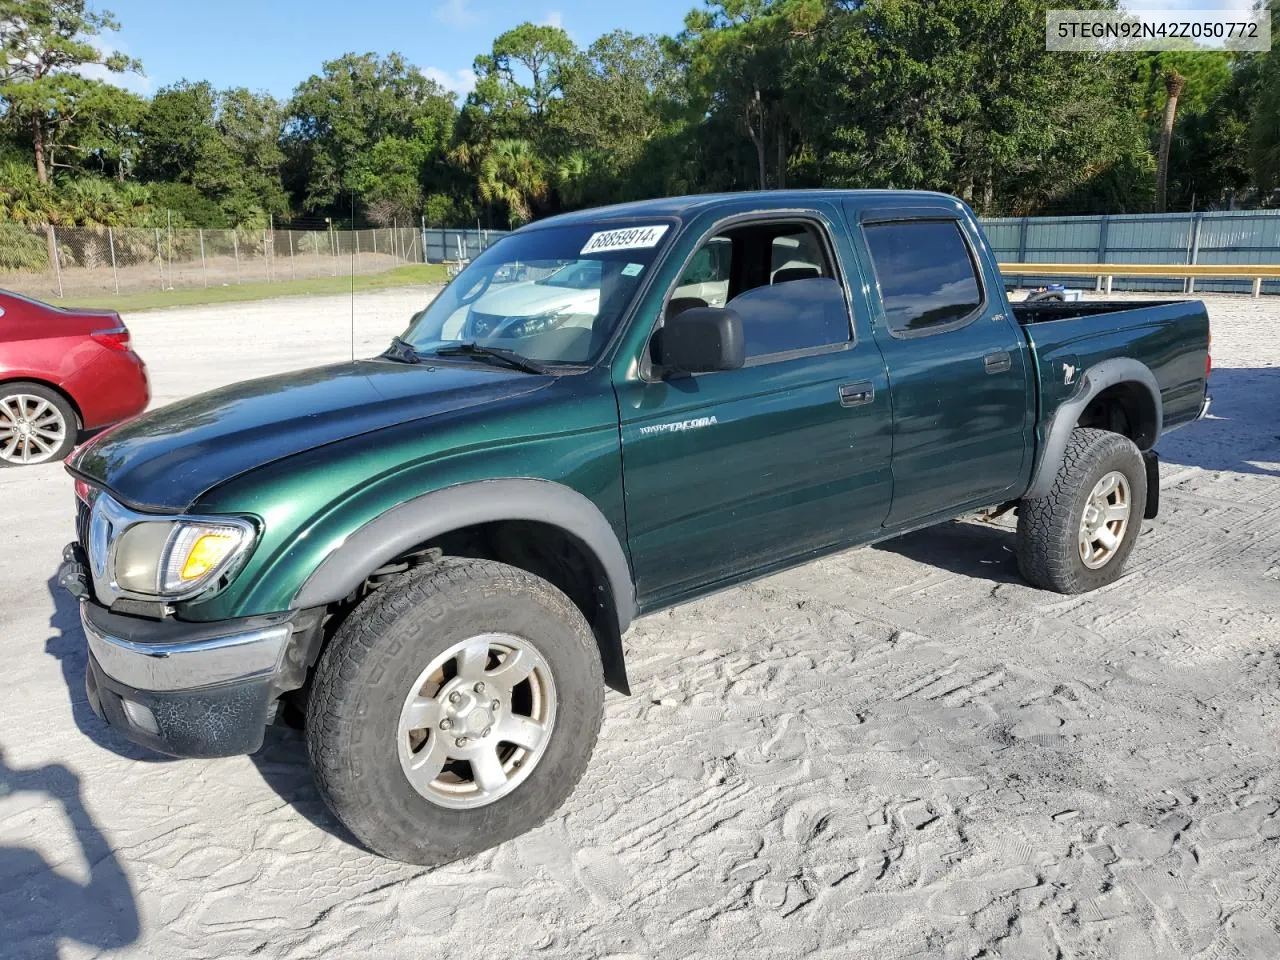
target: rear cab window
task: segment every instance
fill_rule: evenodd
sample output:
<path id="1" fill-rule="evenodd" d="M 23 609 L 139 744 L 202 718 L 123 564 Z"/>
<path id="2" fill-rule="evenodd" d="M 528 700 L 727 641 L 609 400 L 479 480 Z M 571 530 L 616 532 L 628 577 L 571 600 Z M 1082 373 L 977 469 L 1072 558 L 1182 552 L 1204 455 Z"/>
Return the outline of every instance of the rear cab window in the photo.
<path id="1" fill-rule="evenodd" d="M 944 332 L 966 324 L 978 315 L 985 303 L 985 295 L 972 250 L 957 220 L 938 219 L 871 223 L 862 227 L 882 300 L 887 328 L 893 336 L 910 337 Z"/>

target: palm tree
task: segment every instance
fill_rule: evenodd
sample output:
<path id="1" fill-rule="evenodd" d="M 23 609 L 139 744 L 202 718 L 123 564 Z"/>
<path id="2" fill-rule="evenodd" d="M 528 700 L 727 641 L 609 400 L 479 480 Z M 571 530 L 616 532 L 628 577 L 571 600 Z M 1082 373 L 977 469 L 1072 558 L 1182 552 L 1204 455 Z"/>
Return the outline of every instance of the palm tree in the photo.
<path id="1" fill-rule="evenodd" d="M 582 206 L 585 200 L 590 178 L 594 171 L 591 157 L 580 151 L 575 151 L 558 160 L 555 171 L 555 185 L 560 198 L 565 207 L 574 208 Z"/>
<path id="2" fill-rule="evenodd" d="M 151 204 L 151 198 L 150 193 L 144 185 L 130 182 L 119 185 L 116 189 L 122 224 L 132 223 L 136 222 L 149 211 Z"/>
<path id="3" fill-rule="evenodd" d="M 545 162 L 527 140 L 496 140 L 479 162 L 477 190 L 481 200 L 487 203 L 501 203 L 507 207 L 510 225 L 515 226 L 528 221 L 532 217 L 531 203 L 545 201 L 549 191 Z"/>
<path id="4" fill-rule="evenodd" d="M 118 205 L 114 189 L 104 181 L 96 179 L 78 179 L 71 182 L 63 193 L 64 202 L 68 218 L 74 222 L 83 225 L 93 225 L 106 224 L 114 220 Z"/>
<path id="5" fill-rule="evenodd" d="M 1166 211 L 1167 185 L 1169 158 L 1178 101 L 1186 82 L 1186 78 L 1172 69 L 1166 71 L 1164 75 L 1167 97 L 1163 118 L 1157 166 L 1155 209 L 1158 214 Z"/>
<path id="6" fill-rule="evenodd" d="M 1250 133 L 1251 142 L 1251 156 L 1258 186 L 1264 201 L 1268 201 L 1273 190 L 1280 186 L 1280 50 L 1273 49 L 1262 62 L 1256 107 Z M 1276 26 L 1280 28 L 1280 11 L 1276 11 Z M 1273 29 L 1273 36 L 1279 31 Z"/>
<path id="7" fill-rule="evenodd" d="M 29 167 L 11 161 L 0 164 L 0 221 L 7 220 L 28 224 L 42 224 L 56 221 L 58 216 L 49 185 L 38 182 Z"/>

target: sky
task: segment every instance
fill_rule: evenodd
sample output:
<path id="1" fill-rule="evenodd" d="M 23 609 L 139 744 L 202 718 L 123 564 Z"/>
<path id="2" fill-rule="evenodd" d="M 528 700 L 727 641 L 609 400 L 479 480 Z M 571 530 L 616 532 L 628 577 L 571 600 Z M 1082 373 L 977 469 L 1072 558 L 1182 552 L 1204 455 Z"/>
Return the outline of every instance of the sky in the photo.
<path id="1" fill-rule="evenodd" d="M 488 51 L 495 36 L 525 20 L 562 26 L 581 48 L 603 34 L 621 28 L 636 33 L 677 33 L 682 27 L 684 14 L 702 0 L 641 0 L 623 3 L 594 0 L 368 0 L 355 4 L 348 0 L 92 0 L 93 9 L 112 9 L 121 25 L 119 32 L 99 38 L 99 45 L 142 60 L 143 73 L 120 76 L 92 66 L 82 71 L 144 95 L 182 79 L 208 80 L 216 87 L 244 86 L 286 99 L 298 83 L 319 70 L 323 62 L 347 52 L 401 53 L 448 89 L 464 95 L 473 84 L 472 62 L 478 54 Z M 1127 0 L 1130 10 L 1184 11 L 1190 9 L 1248 11 L 1254 0 Z"/>
<path id="2" fill-rule="evenodd" d="M 123 76 L 92 70 L 83 71 L 145 95 L 181 79 L 208 80 L 216 87 L 244 86 L 286 98 L 303 79 L 319 71 L 322 63 L 346 52 L 400 52 L 431 77 L 461 95 L 471 87 L 473 58 L 489 49 L 495 36 L 525 20 L 562 26 L 583 48 L 603 33 L 620 28 L 637 33 L 676 33 L 681 29 L 684 14 L 701 0 L 642 0 L 621 4 L 590 0 L 388 0 L 216 0 L 200 3 L 189 0 L 91 0 L 91 9 L 111 9 L 120 23 L 119 31 L 99 38 L 100 45 L 142 60 L 143 74 Z"/>

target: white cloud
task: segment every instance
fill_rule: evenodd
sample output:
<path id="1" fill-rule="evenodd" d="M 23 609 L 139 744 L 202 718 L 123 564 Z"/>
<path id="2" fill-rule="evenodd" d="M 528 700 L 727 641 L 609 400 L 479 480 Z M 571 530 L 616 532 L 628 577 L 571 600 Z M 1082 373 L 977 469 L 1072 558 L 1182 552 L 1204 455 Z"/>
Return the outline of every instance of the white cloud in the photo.
<path id="1" fill-rule="evenodd" d="M 435 81 L 445 88 L 459 95 L 464 96 L 474 88 L 476 81 L 476 75 L 473 70 L 466 68 L 460 69 L 451 73 L 435 67 L 428 67 L 423 70 L 424 75 L 429 79 Z"/>
<path id="2" fill-rule="evenodd" d="M 150 94 L 153 84 L 152 79 L 142 72 L 129 72 L 119 73 L 111 71 L 101 64 L 84 64 L 76 70 L 78 74 L 88 79 L 101 81 L 141 95 Z M 114 53 L 128 53 L 126 47 L 120 43 L 117 34 L 109 32 L 90 40 L 91 44 L 97 49 L 104 59 Z"/>
<path id="3" fill-rule="evenodd" d="M 435 8 L 434 15 L 439 21 L 454 26 L 466 26 L 477 22 L 480 18 L 470 7 L 470 0 L 444 0 Z"/>
<path id="4" fill-rule="evenodd" d="M 549 11 L 541 23 L 545 25 L 559 28 L 563 28 L 563 15 L 561 11 L 553 10 Z"/>

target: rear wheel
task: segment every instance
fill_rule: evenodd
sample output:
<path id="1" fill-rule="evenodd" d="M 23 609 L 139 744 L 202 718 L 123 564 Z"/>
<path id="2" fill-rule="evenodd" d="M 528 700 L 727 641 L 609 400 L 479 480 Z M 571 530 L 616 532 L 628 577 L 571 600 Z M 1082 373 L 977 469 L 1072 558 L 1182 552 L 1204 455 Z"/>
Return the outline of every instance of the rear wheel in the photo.
<path id="1" fill-rule="evenodd" d="M 60 394 L 44 385 L 28 382 L 13 382 L 0 385 L 0 466 L 21 466 L 63 460 L 75 446 L 79 424 L 78 417 L 68 401 Z"/>
<path id="2" fill-rule="evenodd" d="M 1139 533 L 1147 496 L 1146 469 L 1140 452 L 1131 440 L 1119 434 L 1103 430 L 1082 428 L 1074 430 L 1050 492 L 1043 498 L 1028 498 L 1020 502 L 1017 535 L 1017 559 L 1022 576 L 1035 586 L 1068 594 L 1087 592 L 1117 579 Z"/>
<path id="3" fill-rule="evenodd" d="M 583 774 L 596 740 L 603 710 L 603 674 L 595 638 L 578 608 L 550 583 L 516 568 L 485 560 L 449 559 L 385 585 L 353 611 L 322 656 L 315 673 L 306 722 L 309 753 L 319 789 L 334 812 L 361 842 L 383 856 L 412 863 L 439 864 L 484 850 L 536 827 L 559 807 Z"/>

